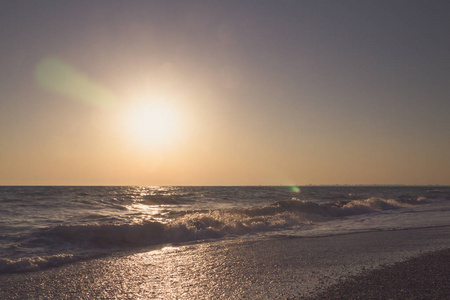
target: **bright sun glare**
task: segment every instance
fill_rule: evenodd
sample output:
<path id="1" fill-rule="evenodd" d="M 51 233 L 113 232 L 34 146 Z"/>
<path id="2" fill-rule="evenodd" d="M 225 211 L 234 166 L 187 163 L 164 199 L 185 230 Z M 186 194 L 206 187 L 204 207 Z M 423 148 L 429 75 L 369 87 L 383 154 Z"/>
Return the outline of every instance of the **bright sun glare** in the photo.
<path id="1" fill-rule="evenodd" d="M 155 146 L 161 146 L 173 141 L 180 133 L 180 120 L 176 110 L 166 102 L 150 100 L 137 103 L 131 107 L 126 115 L 126 122 L 131 136 L 140 143 L 144 145 Z"/>

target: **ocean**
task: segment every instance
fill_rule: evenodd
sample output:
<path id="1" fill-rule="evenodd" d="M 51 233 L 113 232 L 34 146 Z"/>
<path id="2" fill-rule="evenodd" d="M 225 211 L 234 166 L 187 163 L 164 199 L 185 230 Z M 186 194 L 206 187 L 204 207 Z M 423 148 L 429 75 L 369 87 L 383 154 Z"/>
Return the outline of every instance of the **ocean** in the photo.
<path id="1" fill-rule="evenodd" d="M 0 273 L 6 274 L 36 271 L 131 251 L 138 253 L 158 248 L 205 244 L 224 240 L 228 246 L 241 241 L 269 241 L 275 238 L 329 237 L 354 233 L 445 227 L 450 225 L 450 187 L 414 186 L 275 186 L 222 187 L 104 186 L 75 187 L 48 186 L 2 186 L 0 190 Z"/>

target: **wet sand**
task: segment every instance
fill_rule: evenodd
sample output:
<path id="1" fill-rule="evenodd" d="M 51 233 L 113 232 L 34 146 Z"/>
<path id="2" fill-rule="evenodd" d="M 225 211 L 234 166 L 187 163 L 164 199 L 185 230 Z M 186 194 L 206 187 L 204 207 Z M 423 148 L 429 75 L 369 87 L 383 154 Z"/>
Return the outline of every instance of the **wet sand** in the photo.
<path id="1" fill-rule="evenodd" d="M 367 272 L 366 274 L 352 277 L 342 282 L 337 283 L 323 292 L 311 298 L 299 298 L 302 299 L 388 299 L 450 299 L 450 249 L 446 249 L 417 257 L 379 269 Z"/>
<path id="2" fill-rule="evenodd" d="M 133 252 L 120 254 L 41 271 L 21 274 L 4 274 L 0 276 L 0 299 L 282 299 L 313 295 L 322 292 L 334 284 L 353 276 L 429 252 L 447 248 L 450 243 L 450 227 L 359 233 L 337 236 L 306 238 L 285 238 L 241 239 L 220 241 L 143 250 L 139 253 Z"/>

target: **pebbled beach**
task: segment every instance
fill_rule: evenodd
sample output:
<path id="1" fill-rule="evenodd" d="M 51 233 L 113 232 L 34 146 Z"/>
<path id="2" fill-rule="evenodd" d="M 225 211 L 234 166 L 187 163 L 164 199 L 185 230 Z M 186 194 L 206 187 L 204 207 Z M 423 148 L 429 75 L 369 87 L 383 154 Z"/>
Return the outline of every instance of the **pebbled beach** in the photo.
<path id="1" fill-rule="evenodd" d="M 450 299 L 450 249 L 443 250 L 423 255 L 390 265 L 379 269 L 373 270 L 361 275 L 352 277 L 342 282 L 337 283 L 323 292 L 313 297 L 299 299 L 308 299 L 312 300 L 327 299 L 437 299 Z"/>

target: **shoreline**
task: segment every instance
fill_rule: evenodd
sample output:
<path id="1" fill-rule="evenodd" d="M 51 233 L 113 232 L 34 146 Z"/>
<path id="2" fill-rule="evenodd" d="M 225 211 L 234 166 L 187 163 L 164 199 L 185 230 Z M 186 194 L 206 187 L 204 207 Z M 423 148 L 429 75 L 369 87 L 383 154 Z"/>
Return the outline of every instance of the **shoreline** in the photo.
<path id="1" fill-rule="evenodd" d="M 29 273 L 4 274 L 0 276 L 0 299 L 109 299 L 113 298 L 128 299 L 144 298 L 153 299 L 295 299 L 301 297 L 312 297 L 345 280 L 378 269 L 384 265 L 388 266 L 423 254 L 449 248 L 450 242 L 450 227 L 370 232 L 321 237 L 309 237 L 267 238 L 251 240 L 227 240 L 184 245 L 168 245 L 160 249 L 148 249 L 142 252 L 121 253 L 113 256 L 84 261 L 55 268 Z"/>
<path id="2" fill-rule="evenodd" d="M 325 290 L 311 297 L 301 297 L 296 299 L 313 300 L 336 299 L 446 299 L 450 299 L 450 248 L 428 253 L 389 265 L 354 276 L 338 282 Z"/>

